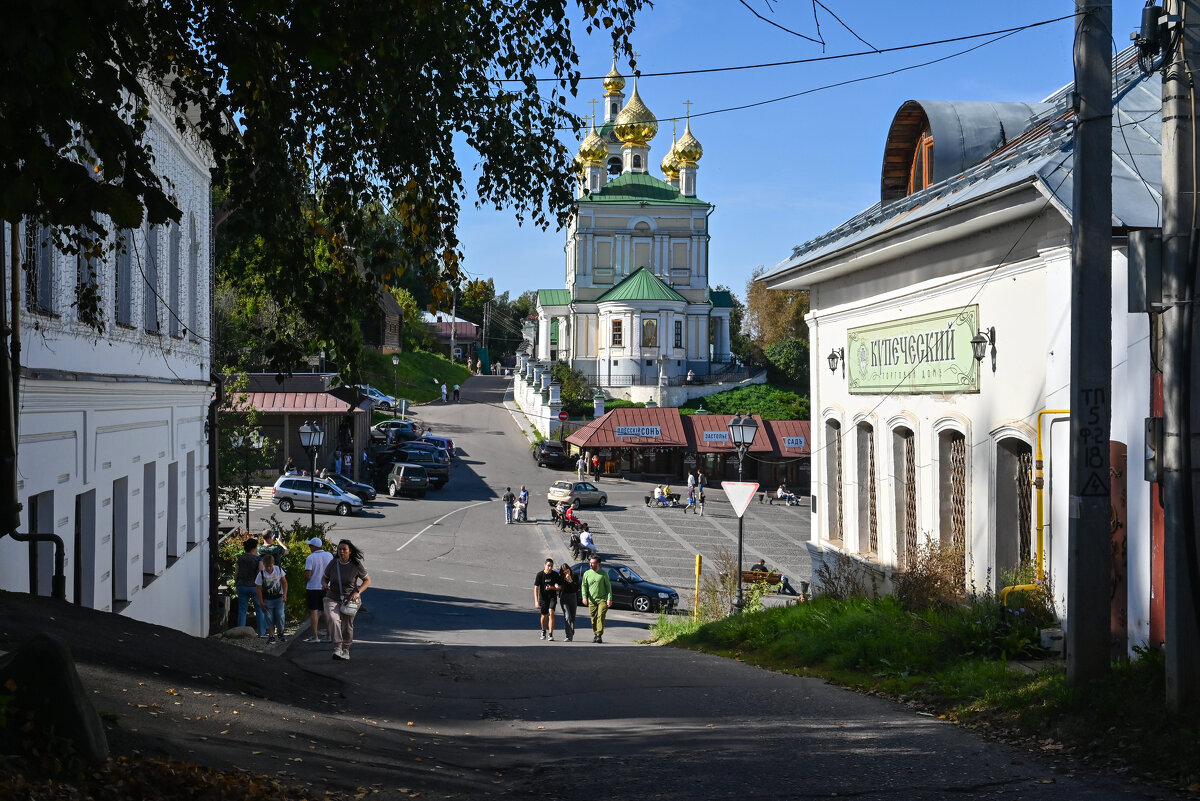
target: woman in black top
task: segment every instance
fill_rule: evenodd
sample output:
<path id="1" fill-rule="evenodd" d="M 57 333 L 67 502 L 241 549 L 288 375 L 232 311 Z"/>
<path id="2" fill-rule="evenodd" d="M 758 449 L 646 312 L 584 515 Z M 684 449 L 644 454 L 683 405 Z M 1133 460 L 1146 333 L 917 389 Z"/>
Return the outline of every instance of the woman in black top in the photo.
<path id="1" fill-rule="evenodd" d="M 572 641 L 575 630 L 575 623 L 577 606 L 582 602 L 581 586 L 574 574 L 570 565 L 563 563 L 560 567 L 557 588 L 558 597 L 562 608 L 565 627 L 566 641 Z"/>

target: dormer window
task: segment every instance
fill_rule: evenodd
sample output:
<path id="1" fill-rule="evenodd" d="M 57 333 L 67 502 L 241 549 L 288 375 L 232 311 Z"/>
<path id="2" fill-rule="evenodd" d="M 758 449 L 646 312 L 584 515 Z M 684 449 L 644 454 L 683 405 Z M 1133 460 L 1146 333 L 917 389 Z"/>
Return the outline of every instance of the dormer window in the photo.
<path id="1" fill-rule="evenodd" d="M 909 175 L 908 193 L 912 194 L 925 188 L 932 183 L 933 167 L 933 136 L 927 127 L 920 135 L 915 147 Z"/>

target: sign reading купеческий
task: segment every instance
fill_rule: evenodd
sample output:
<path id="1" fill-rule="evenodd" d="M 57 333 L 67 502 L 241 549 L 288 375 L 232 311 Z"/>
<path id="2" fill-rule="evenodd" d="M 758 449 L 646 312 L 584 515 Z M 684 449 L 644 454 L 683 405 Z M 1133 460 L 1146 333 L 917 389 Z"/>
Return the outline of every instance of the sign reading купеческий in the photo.
<path id="1" fill-rule="evenodd" d="M 848 330 L 845 356 L 849 393 L 857 394 L 907 393 L 914 394 L 947 392 L 966 393 L 979 391 L 979 366 L 973 357 L 971 341 L 978 331 L 978 305 L 972 305 Z"/>

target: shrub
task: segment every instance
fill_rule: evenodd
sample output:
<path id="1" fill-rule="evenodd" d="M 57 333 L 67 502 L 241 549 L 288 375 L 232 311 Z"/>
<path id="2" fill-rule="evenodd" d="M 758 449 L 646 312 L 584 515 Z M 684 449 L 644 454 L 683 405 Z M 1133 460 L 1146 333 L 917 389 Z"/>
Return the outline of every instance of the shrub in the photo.
<path id="1" fill-rule="evenodd" d="M 930 609 L 947 609 L 961 602 L 965 597 L 965 555 L 963 549 L 950 546 L 943 546 L 926 535 L 924 543 L 918 547 L 915 562 L 895 577 L 894 593 L 903 608 L 911 612 L 918 612 Z"/>
<path id="2" fill-rule="evenodd" d="M 843 600 L 854 598 L 872 598 L 877 596 L 877 586 L 875 573 L 870 566 L 846 553 L 839 551 L 833 551 L 828 553 L 814 572 L 818 590 L 821 595 L 832 599 Z"/>
<path id="3" fill-rule="evenodd" d="M 280 532 L 280 540 L 288 550 L 281 563 L 286 575 L 289 589 L 285 610 L 287 621 L 301 620 L 307 613 L 306 600 L 304 590 L 306 583 L 304 567 L 309 551 L 306 541 L 316 535 L 321 537 L 327 549 L 332 551 L 332 542 L 328 532 L 337 524 L 329 522 L 319 521 L 314 529 L 297 518 L 288 526 L 272 514 L 268 519 L 269 528 Z M 222 541 L 218 550 L 218 568 L 220 572 L 220 583 L 227 587 L 229 596 L 236 599 L 237 592 L 234 580 L 234 569 L 237 559 L 244 551 L 243 543 L 253 535 L 256 539 L 260 536 L 240 529 Z"/>

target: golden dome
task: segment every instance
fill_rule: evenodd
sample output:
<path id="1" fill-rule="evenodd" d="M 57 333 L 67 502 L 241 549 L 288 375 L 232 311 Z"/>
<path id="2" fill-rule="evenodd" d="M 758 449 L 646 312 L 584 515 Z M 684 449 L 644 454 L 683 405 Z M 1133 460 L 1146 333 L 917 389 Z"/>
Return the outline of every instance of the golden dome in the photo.
<path id="1" fill-rule="evenodd" d="M 640 98 L 635 81 L 631 97 L 616 117 L 613 130 L 617 137 L 625 144 L 644 146 L 655 136 L 658 130 L 658 123 L 656 118 Z"/>
<path id="2" fill-rule="evenodd" d="M 625 86 L 625 78 L 617 71 L 615 57 L 612 68 L 602 81 L 607 94 L 618 94 Z"/>
<path id="3" fill-rule="evenodd" d="M 685 131 L 673 148 L 676 156 L 681 163 L 688 164 L 694 164 L 699 161 L 703 154 L 703 149 L 700 143 L 690 132 L 690 120 L 685 127 Z"/>
<path id="4" fill-rule="evenodd" d="M 581 143 L 576 159 L 582 163 L 588 163 L 595 164 L 604 162 L 609 155 L 609 146 L 600 138 L 593 121 L 590 131 Z"/>
<path id="5" fill-rule="evenodd" d="M 670 180 L 677 180 L 679 177 L 680 167 L 680 163 L 675 153 L 675 148 L 674 144 L 663 158 L 660 164 L 661 169 L 665 176 Z"/>

